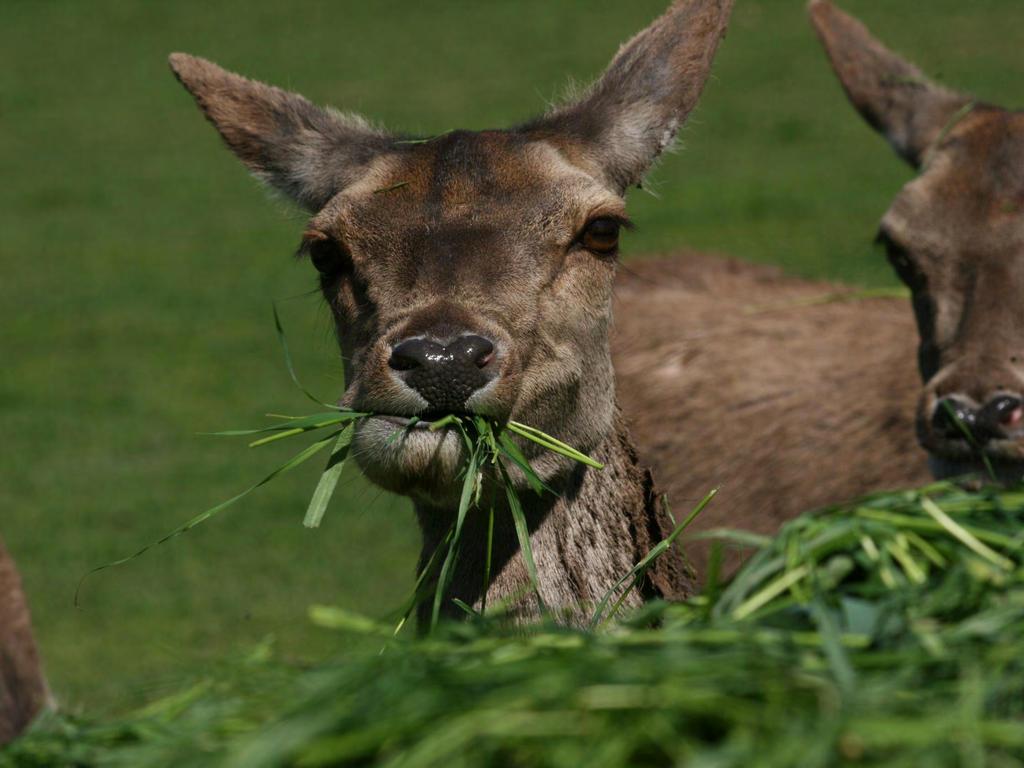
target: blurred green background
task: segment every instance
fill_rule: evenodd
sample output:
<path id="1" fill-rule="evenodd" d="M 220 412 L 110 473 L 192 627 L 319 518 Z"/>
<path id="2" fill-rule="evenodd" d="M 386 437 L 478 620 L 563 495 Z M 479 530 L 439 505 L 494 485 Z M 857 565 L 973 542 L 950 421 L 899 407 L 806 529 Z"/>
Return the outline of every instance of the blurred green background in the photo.
<path id="1" fill-rule="evenodd" d="M 502 126 L 541 111 L 571 81 L 595 77 L 622 42 L 661 11 L 666 0 L 523 0 L 515 2 L 274 2 L 64 2 L 4 0 L 0 4 L 0 295 L 4 357 L 0 372 L 0 530 L 23 570 L 52 684 L 68 708 L 120 709 L 170 686 L 222 653 L 273 635 L 286 655 L 298 659 L 319 656 L 333 640 L 305 622 L 307 605 L 327 601 L 379 616 L 397 605 L 411 587 L 417 536 L 409 509 L 352 476 L 318 532 L 299 525 L 318 468 L 305 466 L 199 530 L 85 583 L 80 609 L 71 604 L 78 578 L 90 567 L 127 554 L 258 478 L 292 450 L 256 452 L 196 432 L 259 424 L 265 411 L 302 412 L 310 407 L 288 380 L 273 331 L 270 301 L 281 303 L 300 370 L 313 389 L 332 398 L 341 384 L 336 350 L 310 267 L 290 259 L 303 225 L 302 215 L 266 195 L 226 150 L 166 68 L 166 55 L 176 49 L 201 54 L 230 68 L 413 133 Z M 685 151 L 666 158 L 649 184 L 658 196 L 632 192 L 632 213 L 640 228 L 625 243 L 630 256 L 696 247 L 782 265 L 797 273 L 882 285 L 893 281 L 870 241 L 889 199 L 910 174 L 849 108 L 805 20 L 803 0 L 741 0 L 701 106 L 682 135 Z M 1021 0 L 844 0 L 882 37 L 947 82 L 999 103 L 1013 102 L 1024 79 L 1018 32 L 1024 20 Z"/>

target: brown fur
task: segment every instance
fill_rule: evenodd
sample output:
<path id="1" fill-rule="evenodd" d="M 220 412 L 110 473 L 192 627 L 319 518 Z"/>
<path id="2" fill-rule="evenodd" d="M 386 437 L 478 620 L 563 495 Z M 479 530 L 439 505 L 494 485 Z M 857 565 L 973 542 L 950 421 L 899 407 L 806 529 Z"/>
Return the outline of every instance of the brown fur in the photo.
<path id="1" fill-rule="evenodd" d="M 0 540 L 0 746 L 8 743 L 18 736 L 32 721 L 46 704 L 48 693 L 33 635 L 28 608 L 15 564 Z"/>
<path id="2" fill-rule="evenodd" d="M 606 466 L 600 473 L 579 467 L 557 487 L 557 497 L 522 494 L 544 603 L 574 623 L 586 619 L 611 586 L 673 530 L 654 491 L 649 473 L 638 466 L 635 450 L 621 417 L 616 416 L 614 431 L 591 454 Z M 491 578 L 487 604 L 508 600 L 513 611 L 522 616 L 531 616 L 535 607 L 519 599 L 531 590 L 510 515 L 501 507 L 496 514 Z M 480 511 L 468 519 L 462 537 L 467 544 L 456 571 L 451 597 L 479 607 L 482 602 L 487 517 Z M 692 572 L 674 552 L 658 560 L 639 591 L 631 594 L 623 605 L 634 608 L 647 598 L 683 599 L 693 592 Z M 423 558 L 443 542 L 452 522 L 451 511 L 419 504 L 416 509 L 424 535 Z M 421 605 L 420 620 L 428 618 L 432 606 Z"/>
<path id="3" fill-rule="evenodd" d="M 181 54 L 171 56 L 171 67 L 234 152 L 260 177 L 313 212 L 302 247 L 319 269 L 321 286 L 335 319 L 349 385 L 340 402 L 377 415 L 358 423 L 353 446 L 355 457 L 371 481 L 412 498 L 424 533 L 424 563 L 455 519 L 466 458 L 463 444 L 454 428 L 437 433 L 406 427 L 408 417 L 441 415 L 391 367 L 391 352 L 404 341 L 424 339 L 439 347 L 467 334 L 493 341 L 494 353 L 480 366 L 490 381 L 464 401 L 466 412 L 522 421 L 602 458 L 609 466 L 599 473 L 526 443 L 521 446 L 536 471 L 559 495 L 531 498 L 521 473 L 511 473 L 526 499 L 543 600 L 575 622 L 587 618 L 588 608 L 671 525 L 652 502 L 650 487 L 617 414 L 608 335 L 616 263 L 614 249 L 596 251 L 587 236 L 594 222 L 624 222 L 624 188 L 638 180 L 670 142 L 699 97 L 731 10 L 732 0 L 677 0 L 662 17 L 621 49 L 602 78 L 580 100 L 517 128 L 482 132 L 454 131 L 425 141 L 372 132 L 364 122 L 315 107 L 301 97 L 230 74 L 209 62 Z M 518 613 L 534 610 L 522 597 L 523 568 L 505 502 L 487 470 L 484 495 L 498 505 L 495 548 L 499 558 L 487 595 L 490 601 L 510 600 Z M 452 593 L 481 604 L 484 535 L 479 519 L 469 520 Z M 674 552 L 650 580 L 648 595 L 685 595 L 689 582 Z"/>
<path id="4" fill-rule="evenodd" d="M 715 528 L 736 528 L 769 535 L 798 513 L 873 491 L 917 485 L 929 479 L 925 456 L 914 440 L 914 405 L 919 387 L 914 361 L 913 318 L 904 300 L 808 303 L 851 290 L 832 284 L 785 277 L 777 270 L 700 254 L 680 254 L 664 261 L 630 262 L 617 285 L 613 344 L 620 397 L 643 461 L 650 465 L 680 519 L 713 488 L 721 488 L 717 497 L 686 534 L 686 539 Z M 695 542 L 686 551 L 698 574 L 704 574 L 709 545 Z"/>
<path id="5" fill-rule="evenodd" d="M 1024 115 L 986 106 L 965 110 L 972 100 L 937 85 L 875 40 L 861 24 L 823 0 L 811 4 L 811 16 L 844 88 L 856 108 L 921 174 L 903 189 L 882 221 L 882 234 L 895 267 L 912 291 L 913 301 L 819 302 L 848 288 L 784 277 L 775 270 L 689 254 L 670 261 L 632 264 L 617 288 L 615 351 L 620 395 L 644 461 L 651 463 L 678 511 L 684 511 L 716 485 L 723 491 L 693 530 L 726 527 L 769 533 L 800 512 L 882 490 L 923 484 L 931 471 L 942 477 L 980 469 L 976 451 L 965 439 L 937 435 L 932 423 L 941 398 L 954 396 L 980 407 L 997 395 L 1019 396 L 1024 389 L 1024 315 L 1020 310 L 1024 278 Z M 1024 429 L 1018 427 L 985 444 L 984 451 L 1003 480 L 1019 481 L 1024 473 Z M 700 573 L 708 555 L 707 543 L 693 543 L 689 550 Z"/>

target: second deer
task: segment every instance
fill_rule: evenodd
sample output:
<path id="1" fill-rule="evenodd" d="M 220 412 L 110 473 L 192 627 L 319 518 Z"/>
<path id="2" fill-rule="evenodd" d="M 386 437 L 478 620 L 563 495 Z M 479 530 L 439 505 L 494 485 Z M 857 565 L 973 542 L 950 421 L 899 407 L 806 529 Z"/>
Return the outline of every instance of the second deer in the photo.
<path id="1" fill-rule="evenodd" d="M 940 86 L 873 38 L 863 25 L 824 0 L 811 4 L 811 18 L 845 91 L 856 108 L 919 173 L 898 195 L 881 221 L 879 237 L 897 274 L 910 290 L 912 300 L 817 301 L 851 289 L 783 276 L 778 270 L 694 255 L 667 262 L 630 264 L 617 293 L 615 357 L 621 397 L 644 460 L 651 463 L 677 509 L 693 503 L 714 485 L 723 490 L 694 531 L 723 526 L 769 533 L 798 513 L 876 491 L 921 485 L 931 479 L 992 470 L 1004 483 L 1020 482 L 1024 474 L 1024 316 L 1020 309 L 1024 288 L 1024 114 L 1002 109 Z M 689 549 L 700 571 L 708 552 L 704 544 Z"/>

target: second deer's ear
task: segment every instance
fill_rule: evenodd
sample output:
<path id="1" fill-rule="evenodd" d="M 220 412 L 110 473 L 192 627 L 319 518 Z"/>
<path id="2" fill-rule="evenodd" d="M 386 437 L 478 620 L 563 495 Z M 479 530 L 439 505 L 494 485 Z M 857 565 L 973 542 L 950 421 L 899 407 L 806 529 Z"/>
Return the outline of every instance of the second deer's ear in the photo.
<path id="1" fill-rule="evenodd" d="M 892 52 L 874 38 L 863 24 L 838 9 L 829 0 L 813 0 L 808 8 L 812 22 L 839 79 L 851 102 L 869 124 L 885 136 L 898 154 L 915 167 L 920 167 L 928 151 L 961 109 L 973 102 L 968 96 L 949 90 L 931 81 L 915 66 Z"/>
<path id="2" fill-rule="evenodd" d="M 656 158 L 674 141 L 676 133 L 698 101 L 731 13 L 734 0 L 676 0 L 665 14 L 621 48 L 604 74 L 579 101 L 557 109 L 530 127 L 543 133 L 550 133 L 555 141 L 567 142 L 600 170 L 612 186 L 622 193 L 629 186 L 639 183 Z"/>
<path id="3" fill-rule="evenodd" d="M 390 138 L 372 129 L 361 119 L 318 107 L 301 96 L 236 75 L 204 59 L 176 52 L 169 59 L 171 68 L 231 149 L 256 176 L 308 210 L 317 212 L 339 191 L 360 178 L 374 158 L 389 147 Z"/>

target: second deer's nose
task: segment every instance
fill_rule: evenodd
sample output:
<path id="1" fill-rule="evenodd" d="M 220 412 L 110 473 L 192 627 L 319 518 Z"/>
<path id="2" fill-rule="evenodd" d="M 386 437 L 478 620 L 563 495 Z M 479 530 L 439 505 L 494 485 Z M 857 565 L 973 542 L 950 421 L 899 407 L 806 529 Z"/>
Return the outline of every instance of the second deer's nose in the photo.
<path id="1" fill-rule="evenodd" d="M 1019 397 L 1011 395 L 1000 395 L 991 400 L 978 414 L 979 425 L 986 429 L 991 435 L 997 437 L 1004 436 L 1007 430 L 1013 430 L 1020 427 L 1024 421 L 1024 403 Z"/>
<path id="2" fill-rule="evenodd" d="M 427 401 L 431 411 L 444 414 L 462 411 L 469 396 L 489 382 L 495 375 L 487 369 L 494 356 L 494 343 L 479 335 L 463 335 L 445 345 L 427 338 L 417 337 L 404 340 L 393 347 L 388 365 L 398 373 L 405 383 L 420 394 Z"/>
<path id="3" fill-rule="evenodd" d="M 955 397 L 947 397 L 939 402 L 933 417 L 933 426 L 939 433 L 948 438 L 964 438 L 967 434 L 979 443 L 1006 437 L 1008 431 L 1024 426 L 1024 402 L 1020 397 L 1009 395 L 1001 395 L 992 399 L 982 408 L 976 409 Z"/>

